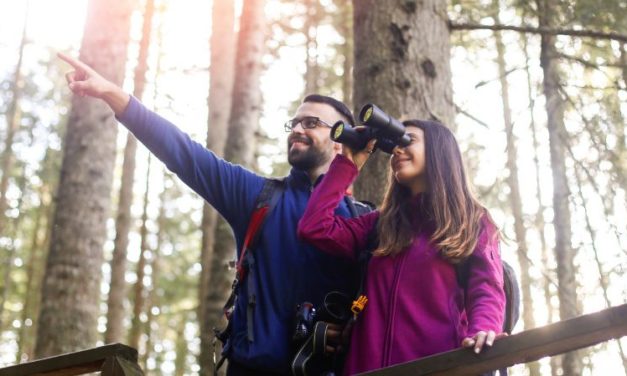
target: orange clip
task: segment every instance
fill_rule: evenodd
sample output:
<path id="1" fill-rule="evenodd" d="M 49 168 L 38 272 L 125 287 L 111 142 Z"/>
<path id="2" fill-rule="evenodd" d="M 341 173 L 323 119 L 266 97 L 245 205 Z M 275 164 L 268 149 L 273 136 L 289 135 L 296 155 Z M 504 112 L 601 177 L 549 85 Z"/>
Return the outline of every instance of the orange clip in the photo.
<path id="1" fill-rule="evenodd" d="M 362 312 L 366 305 L 368 301 L 368 298 L 364 295 L 360 295 L 357 300 L 354 300 L 352 304 L 351 310 L 354 314 L 354 318 L 356 318 L 358 314 Z"/>

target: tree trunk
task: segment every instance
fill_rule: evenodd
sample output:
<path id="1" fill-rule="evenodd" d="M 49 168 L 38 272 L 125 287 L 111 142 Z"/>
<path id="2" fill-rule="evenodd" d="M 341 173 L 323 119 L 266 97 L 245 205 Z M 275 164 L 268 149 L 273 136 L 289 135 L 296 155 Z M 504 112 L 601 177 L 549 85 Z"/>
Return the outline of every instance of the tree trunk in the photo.
<path id="1" fill-rule="evenodd" d="M 261 106 L 261 93 L 259 84 L 263 66 L 262 61 L 264 50 L 266 31 L 264 8 L 265 0 L 249 0 L 244 3 L 240 23 L 240 29 L 238 38 L 233 97 L 229 123 L 229 131 L 225 153 L 226 159 L 234 163 L 250 167 L 254 166 L 255 134 L 258 128 Z"/>
<path id="2" fill-rule="evenodd" d="M 535 112 L 535 95 L 534 95 L 531 77 L 529 70 L 530 64 L 530 57 L 528 51 L 528 38 L 526 34 L 521 34 L 523 41 L 523 52 L 525 56 L 527 85 L 527 94 L 529 102 L 530 128 L 532 133 L 533 147 L 533 158 L 536 171 L 535 177 L 536 191 L 536 195 L 538 202 L 538 209 L 534 219 L 534 223 L 540 239 L 542 263 L 544 279 L 542 282 L 544 294 L 544 300 L 548 315 L 548 323 L 555 323 L 552 301 L 553 294 L 550 287 L 552 283 L 551 272 L 549 265 L 549 252 L 546 239 L 545 228 L 546 225 L 543 214 L 546 208 L 542 200 L 543 195 L 542 190 L 542 185 L 540 181 L 541 169 L 541 165 L 538 157 L 540 150 L 537 127 L 534 114 Z M 550 359 L 552 375 L 557 376 L 557 372 L 560 367 L 560 359 L 557 355 Z"/>
<path id="3" fill-rule="evenodd" d="M 24 217 L 24 213 L 20 211 L 20 215 L 12 222 L 12 227 L 14 228 L 11 245 L 6 248 L 8 254 L 5 260 L 5 267 L 3 273 L 3 279 L 2 291 L 0 294 L 0 333 L 4 332 L 4 323 L 3 318 L 5 305 L 13 288 L 13 284 L 12 271 L 18 249 L 16 246 L 16 240 L 18 237 L 18 231 L 20 227 L 20 224 Z M 24 194 L 26 183 L 26 177 L 23 172 L 18 180 L 18 189 L 21 193 L 18 200 L 17 209 L 20 210 L 23 202 Z"/>
<path id="4" fill-rule="evenodd" d="M 449 31 L 447 25 L 446 2 L 437 0 L 413 1 L 397 1 L 354 0 L 354 31 L 355 53 L 354 80 L 354 102 L 357 112 L 365 103 L 374 103 L 392 116 L 425 119 L 437 119 L 452 128 L 454 117 L 454 106 L 452 96 Z M 380 204 L 383 196 L 389 163 L 388 156 L 377 152 L 362 171 L 355 185 L 356 197 Z"/>
<path id="5" fill-rule="evenodd" d="M 137 141 L 133 134 L 128 131 L 123 161 L 121 187 L 120 185 L 118 208 L 116 222 L 116 234 L 111 265 L 111 279 L 107 307 L 107 327 L 105 335 L 105 343 L 122 342 L 124 337 L 124 327 L 123 323 L 124 313 L 124 302 L 126 295 L 126 286 L 125 277 L 128 240 L 131 224 L 131 209 L 133 198 L 133 189 Z M 154 0 L 147 0 L 144 15 L 142 37 L 139 50 L 138 63 L 134 73 L 134 96 L 141 100 L 145 87 L 148 53 L 151 37 L 152 20 L 154 12 Z"/>
<path id="6" fill-rule="evenodd" d="M 56 190 L 50 187 L 56 183 L 45 182 L 45 174 L 48 166 L 54 163 L 55 159 L 48 148 L 44 158 L 44 168 L 38 175 L 43 182 L 39 188 L 37 194 L 41 201 L 40 205 L 36 211 L 34 224 L 28 249 L 28 258 L 25 264 L 26 270 L 26 278 L 27 282 L 22 311 L 20 320 L 21 324 L 18 334 L 17 344 L 18 348 L 17 353 L 17 361 L 21 362 L 25 360 L 29 360 L 32 356 L 32 348 L 34 344 L 35 330 L 37 321 L 36 317 L 38 309 L 39 295 L 41 287 L 41 276 L 44 266 L 46 246 L 49 238 L 52 208 L 52 198 L 49 192 Z"/>
<path id="7" fill-rule="evenodd" d="M 523 214 L 517 163 L 518 154 L 517 147 L 517 141 L 514 134 L 509 96 L 509 84 L 507 80 L 507 69 L 505 59 L 505 49 L 500 32 L 495 30 L 494 34 L 497 53 L 497 61 L 501 91 L 501 97 L 503 109 L 503 119 L 506 133 L 507 147 L 507 166 L 509 173 L 507 182 L 510 189 L 509 200 L 514 220 L 514 227 L 516 239 L 518 261 L 521 269 L 520 278 L 522 294 L 522 303 L 523 307 L 522 316 L 525 330 L 533 329 L 536 325 L 533 314 L 534 312 L 531 293 L 531 279 L 529 275 L 530 264 L 528 258 L 528 252 L 525 227 Z M 530 376 L 540 376 L 539 362 L 526 363 Z M 496 24 L 500 24 L 500 5 L 499 0 L 495 0 L 493 4 L 495 9 L 493 18 Z"/>
<path id="8" fill-rule="evenodd" d="M 37 337 L 36 356 L 41 357 L 67 352 L 94 346 L 97 338 L 97 319 L 99 312 L 101 269 L 103 258 L 103 246 L 106 235 L 106 222 L 109 213 L 117 127 L 112 111 L 102 101 L 74 96 L 67 131 L 50 248 L 42 291 L 41 311 Z M 122 84 L 127 53 L 131 10 L 133 2 L 129 0 L 117 1 L 91 0 L 89 3 L 80 59 L 117 85 Z"/>
<path id="9" fill-rule="evenodd" d="M 16 132 L 17 132 L 21 116 L 19 105 L 23 87 L 22 76 L 21 69 L 22 71 L 23 54 L 26 43 L 26 36 L 30 1 L 27 1 L 26 6 L 25 18 L 18 55 L 18 61 L 14 72 L 11 91 L 12 91 L 12 98 L 6 113 L 7 123 L 7 132 L 4 144 L 4 148 L 0 157 L 0 172 L 3 176 L 0 180 L 0 236 L 4 235 L 5 221 L 5 212 L 7 208 L 7 202 L 6 195 L 13 164 L 13 155 L 12 148 Z"/>
<path id="10" fill-rule="evenodd" d="M 26 358 L 30 360 L 34 358 L 36 342 L 36 333 L 37 335 L 40 320 L 39 319 L 41 312 L 41 292 L 45 275 L 46 262 L 48 257 L 52 232 L 54 214 L 56 209 L 56 205 L 52 196 L 47 191 L 45 196 L 49 198 L 45 211 L 46 222 L 43 239 L 37 249 L 41 252 L 37 261 L 37 266 L 34 271 L 35 284 L 33 288 L 37 289 L 32 298 L 32 307 L 31 311 L 33 312 L 32 325 L 29 331 L 32 335 L 25 344 L 24 351 Z M 54 183 L 49 192 L 56 191 L 58 184 Z"/>
<path id="11" fill-rule="evenodd" d="M 19 364 L 22 360 L 22 355 L 26 346 L 28 328 L 32 325 L 32 313 L 33 298 L 36 296 L 35 285 L 36 280 L 35 275 L 35 270 L 40 261 L 39 250 L 39 246 L 41 241 L 40 236 L 43 228 L 45 228 L 45 221 L 44 217 L 46 206 L 42 204 L 35 213 L 35 222 L 32 233 L 29 249 L 28 258 L 26 262 L 26 276 L 27 282 L 26 287 L 26 291 L 20 320 L 21 324 L 19 329 L 17 343 L 17 361 Z M 30 325 L 26 325 L 28 320 L 31 321 Z M 39 197 L 42 196 L 40 191 Z"/>
<path id="12" fill-rule="evenodd" d="M 255 134 L 257 130 L 260 113 L 261 99 L 261 93 L 259 87 L 259 81 L 262 69 L 261 60 L 265 43 L 265 19 L 263 11 L 265 2 L 261 0 L 245 1 L 240 21 L 241 26 L 238 37 L 234 85 L 227 140 L 224 156 L 227 160 L 250 168 L 254 167 Z M 228 266 L 229 262 L 235 255 L 235 243 L 230 229 L 227 223 L 222 219 L 218 221 L 215 236 L 215 242 L 208 286 L 212 287 L 208 293 L 206 309 L 208 313 L 209 320 L 208 327 L 224 327 L 222 307 L 228 296 L 233 276 Z"/>
<path id="13" fill-rule="evenodd" d="M 176 355 L 175 362 L 175 369 L 174 376 L 181 376 L 185 375 L 186 367 L 186 358 L 188 353 L 187 342 L 184 335 L 185 331 L 185 326 L 188 320 L 186 312 L 181 314 L 181 319 L 178 324 L 177 331 L 175 346 L 175 351 Z"/>
<path id="14" fill-rule="evenodd" d="M 306 10 L 303 30 L 305 38 L 305 60 L 306 64 L 305 81 L 305 95 L 315 93 L 317 93 L 319 89 L 319 74 L 320 72 L 318 64 L 318 45 L 317 36 L 320 6 L 319 5 L 319 0 L 305 0 L 305 7 Z"/>
<path id="15" fill-rule="evenodd" d="M 570 243 L 572 235 L 570 219 L 569 198 L 569 190 L 566 172 L 565 153 L 566 131 L 564 125 L 564 104 L 559 92 L 560 78 L 556 57 L 555 37 L 544 33 L 541 40 L 541 66 L 544 72 L 543 87 L 547 112 L 550 152 L 553 181 L 553 199 L 555 242 L 555 252 L 557 264 L 558 286 L 558 293 L 560 304 L 560 319 L 564 320 L 578 316 L 578 306 L 577 302 L 574 259 L 575 251 Z M 556 7 L 553 0 L 537 0 L 539 21 L 539 27 L 551 27 L 556 26 L 557 18 L 553 12 Z M 575 351 L 564 355 L 562 363 L 563 375 L 580 375 L 582 371 L 581 361 Z"/>
<path id="16" fill-rule="evenodd" d="M 353 107 L 352 101 L 353 97 L 352 93 L 353 89 L 354 42 L 353 33 L 353 9 L 351 1 L 345 1 L 338 4 L 341 14 L 340 21 L 341 23 L 338 28 L 344 39 L 344 42 L 341 49 L 344 58 L 343 65 L 343 72 L 342 87 L 343 101 L 349 108 Z"/>
<path id="17" fill-rule="evenodd" d="M 234 29 L 235 11 L 233 2 L 229 0 L 214 0 L 212 15 L 212 34 L 210 43 L 211 49 L 210 80 L 209 96 L 208 101 L 209 112 L 207 138 L 206 147 L 219 156 L 223 156 L 227 138 L 228 124 L 231 107 L 234 72 L 235 46 L 235 36 Z M 216 323 L 216 318 L 212 316 L 208 310 L 209 278 L 211 271 L 212 259 L 214 248 L 217 217 L 217 212 L 205 202 L 203 207 L 201 257 L 201 263 L 202 269 L 199 290 L 199 308 L 198 312 L 200 331 L 200 352 L 198 361 L 201 375 L 210 375 L 213 369 L 212 354 L 213 327 Z"/>
<path id="18" fill-rule="evenodd" d="M 145 324 L 145 329 L 146 339 L 144 347 L 144 352 L 141 363 L 144 370 L 148 370 L 148 360 L 150 357 L 152 349 L 152 326 L 155 316 L 152 307 L 159 307 L 158 290 L 160 273 L 161 255 L 161 248 L 163 241 L 164 234 L 167 230 L 165 224 L 166 219 L 165 210 L 165 205 L 167 189 L 165 185 L 160 195 L 160 207 L 157 221 L 158 229 L 156 234 L 157 238 L 151 264 L 151 287 L 147 301 L 147 320 Z M 163 178 L 164 182 L 168 177 L 164 172 Z"/>
<path id="19" fill-rule="evenodd" d="M 149 191 L 151 156 L 149 153 L 146 177 L 146 184 L 145 188 L 141 230 L 140 231 L 140 252 L 136 272 L 136 281 L 134 287 L 133 313 L 128 345 L 138 349 L 140 336 L 142 331 L 142 325 L 141 316 L 143 312 L 144 314 L 146 293 L 143 282 L 145 274 L 145 269 L 147 260 L 145 255 L 148 248 L 147 240 L 148 234 L 147 221 L 148 223 L 148 207 Z"/>

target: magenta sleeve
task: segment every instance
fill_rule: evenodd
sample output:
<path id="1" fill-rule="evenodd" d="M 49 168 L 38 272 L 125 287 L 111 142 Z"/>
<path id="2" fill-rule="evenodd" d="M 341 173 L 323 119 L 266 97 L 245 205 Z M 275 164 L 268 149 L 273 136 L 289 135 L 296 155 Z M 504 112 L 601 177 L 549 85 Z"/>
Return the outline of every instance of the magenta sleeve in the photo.
<path id="1" fill-rule="evenodd" d="M 503 270 L 498 239 L 494 225 L 484 218 L 482 230 L 476 247 L 469 260 L 470 264 L 470 274 L 468 284 L 466 302 L 466 309 L 469 323 L 468 332 L 468 337 L 472 337 L 479 331 L 485 331 L 492 330 L 497 333 L 501 333 L 504 319 L 505 303 L 505 294 L 503 286 Z"/>
<path id="2" fill-rule="evenodd" d="M 354 218 L 345 218 L 335 214 L 335 209 L 344 196 L 347 189 L 359 173 L 352 161 L 339 154 L 332 162 L 327 173 L 316 187 L 313 192 L 303 216 L 298 225 L 298 236 L 323 251 L 341 257 L 355 260 L 359 251 L 365 249 L 369 233 L 373 228 L 379 212 L 373 212 Z"/>

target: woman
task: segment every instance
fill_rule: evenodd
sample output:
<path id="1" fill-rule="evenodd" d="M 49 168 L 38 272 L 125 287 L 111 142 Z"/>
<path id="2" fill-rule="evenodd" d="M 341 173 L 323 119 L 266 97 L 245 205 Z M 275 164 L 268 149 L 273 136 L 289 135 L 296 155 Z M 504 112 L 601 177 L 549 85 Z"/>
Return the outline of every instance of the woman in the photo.
<path id="1" fill-rule="evenodd" d="M 488 212 L 471 194 L 457 143 L 451 131 L 441 124 L 430 121 L 411 120 L 403 122 L 412 141 L 408 146 L 395 148 L 391 161 L 390 179 L 381 209 L 357 218 L 344 218 L 334 215 L 334 210 L 372 151 L 374 141 L 370 142 L 366 150 L 354 152 L 345 147 L 342 155 L 338 155 L 332 163 L 328 173 L 314 191 L 298 228 L 299 236 L 323 251 L 357 261 L 358 252 L 368 249 L 369 232 L 376 231 L 378 244 L 369 263 L 364 288 L 369 302 L 354 325 L 344 373 L 352 374 L 389 366 L 463 346 L 472 348 L 478 353 L 485 345 L 490 346 L 501 334 L 505 301 L 502 270 L 498 243 L 499 233 Z M 455 264 L 468 263 L 469 275 L 466 289 L 459 286 Z"/>

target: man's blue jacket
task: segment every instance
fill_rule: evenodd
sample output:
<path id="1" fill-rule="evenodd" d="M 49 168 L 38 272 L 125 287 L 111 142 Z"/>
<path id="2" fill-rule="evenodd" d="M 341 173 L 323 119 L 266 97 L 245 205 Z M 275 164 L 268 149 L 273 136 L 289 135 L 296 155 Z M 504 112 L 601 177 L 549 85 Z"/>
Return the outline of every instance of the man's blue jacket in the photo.
<path id="1" fill-rule="evenodd" d="M 224 351 L 230 351 L 229 357 L 249 368 L 265 371 L 288 374 L 293 350 L 290 344 L 297 304 L 308 301 L 320 308 L 325 294 L 333 290 L 348 292 L 354 291 L 358 271 L 348 263 L 320 251 L 298 239 L 296 233 L 297 224 L 303 213 L 313 188 L 307 174 L 303 171 L 292 169 L 286 180 L 286 188 L 272 212 L 268 216 L 259 238 L 258 247 L 254 251 L 256 265 L 252 275 L 256 286 L 257 302 L 253 316 L 254 341 L 250 342 L 247 337 L 246 307 L 247 301 L 247 283 L 241 283 L 233 318 L 233 332 Z M 118 118 L 138 139 L 184 182 L 217 210 L 232 227 L 239 253 L 256 198 L 262 189 L 264 178 L 238 165 L 234 165 L 220 158 L 184 133 L 171 123 L 145 107 L 132 97 L 129 105 Z M 338 215 L 351 216 L 346 203 L 344 199 L 337 210 Z"/>

